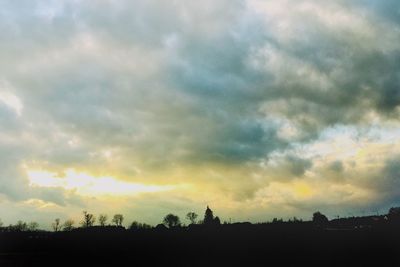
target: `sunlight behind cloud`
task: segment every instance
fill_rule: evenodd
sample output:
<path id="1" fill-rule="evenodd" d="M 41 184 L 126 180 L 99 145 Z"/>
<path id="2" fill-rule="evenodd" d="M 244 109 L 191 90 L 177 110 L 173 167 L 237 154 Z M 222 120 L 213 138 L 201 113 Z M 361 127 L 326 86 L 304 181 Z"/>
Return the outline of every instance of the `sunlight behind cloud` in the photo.
<path id="1" fill-rule="evenodd" d="M 61 187 L 68 190 L 75 190 L 78 194 L 90 196 L 103 195 L 130 195 L 142 193 L 160 192 L 174 189 L 177 186 L 167 185 L 160 186 L 158 185 L 148 185 L 137 183 L 132 183 L 120 181 L 112 177 L 95 177 L 85 173 L 77 172 L 74 170 L 70 169 L 65 172 L 65 177 L 60 177 L 55 173 L 50 172 L 43 170 L 27 170 L 27 175 L 30 182 L 30 186 L 47 187 Z"/>

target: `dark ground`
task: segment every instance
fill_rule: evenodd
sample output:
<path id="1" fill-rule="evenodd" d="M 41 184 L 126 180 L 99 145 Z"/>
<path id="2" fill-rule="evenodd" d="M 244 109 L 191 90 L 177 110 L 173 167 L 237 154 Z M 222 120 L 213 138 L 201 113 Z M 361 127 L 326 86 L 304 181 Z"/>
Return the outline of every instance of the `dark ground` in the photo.
<path id="1" fill-rule="evenodd" d="M 325 229 L 309 223 L 299 223 L 297 224 L 265 224 L 261 225 L 239 224 L 225 225 L 209 228 L 202 227 L 180 228 L 170 230 L 162 229 L 137 230 L 133 231 L 113 227 L 103 228 L 80 229 L 70 232 L 0 232 L 0 267 L 17 266 L 161 266 L 400 266 L 400 226 L 387 224 L 374 227 L 354 229 Z"/>

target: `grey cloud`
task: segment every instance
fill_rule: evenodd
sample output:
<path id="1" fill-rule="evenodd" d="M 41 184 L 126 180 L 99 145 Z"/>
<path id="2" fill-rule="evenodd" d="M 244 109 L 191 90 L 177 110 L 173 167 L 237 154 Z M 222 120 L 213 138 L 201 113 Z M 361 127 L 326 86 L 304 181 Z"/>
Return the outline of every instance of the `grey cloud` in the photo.
<path id="1" fill-rule="evenodd" d="M 73 192 L 71 193 L 62 188 L 33 188 L 35 189 L 30 189 L 31 191 L 29 198 L 38 199 L 48 202 L 54 203 L 60 206 L 64 207 L 68 205 L 71 205 L 76 207 L 83 208 L 86 206 L 84 199 L 82 197 L 75 194 Z"/>
<path id="2" fill-rule="evenodd" d="M 365 51 L 357 51 L 356 45 L 336 38 L 334 32 L 326 31 L 322 26 L 313 29 L 312 19 L 304 21 L 308 35 L 314 42 L 300 43 L 301 38 L 286 46 L 280 43 L 275 43 L 276 49 L 297 60 L 302 64 L 308 64 L 322 70 L 322 74 L 328 75 L 339 67 L 352 70 L 340 72 L 346 75 L 354 71 L 353 77 L 331 77 L 333 85 L 327 93 L 319 90 L 318 84 L 311 84 L 302 76 L 293 76 L 289 84 L 273 84 L 269 79 L 275 73 L 261 73 L 250 68 L 246 63 L 247 58 L 254 50 L 263 46 L 268 36 L 269 43 L 274 36 L 267 35 L 268 28 L 260 27 L 260 18 L 239 18 L 246 13 L 233 11 L 227 16 L 220 18 L 213 18 L 219 23 L 218 34 L 208 36 L 206 32 L 198 32 L 202 38 L 189 31 L 191 26 L 185 25 L 183 29 L 178 29 L 183 23 L 181 9 L 190 10 L 190 6 L 179 3 L 175 7 L 165 6 L 154 9 L 155 3 L 141 4 L 113 7 L 109 10 L 107 4 L 86 4 L 73 6 L 63 11 L 61 19 L 68 15 L 74 32 L 80 32 L 79 24 L 86 25 L 88 30 L 106 44 L 112 44 L 118 39 L 124 48 L 146 41 L 161 45 L 149 49 L 162 49 L 162 36 L 177 32 L 178 40 L 183 44 L 177 47 L 177 55 L 167 58 L 172 64 L 172 68 L 159 70 L 167 77 L 171 74 L 174 79 L 166 79 L 168 86 L 184 89 L 183 93 L 176 91 L 177 95 L 184 94 L 196 99 L 190 103 L 183 103 L 185 111 L 189 113 L 198 109 L 192 104 L 207 108 L 211 115 L 221 111 L 234 114 L 241 113 L 239 120 L 245 120 L 249 117 L 260 119 L 257 109 L 263 99 L 270 101 L 276 99 L 303 99 L 304 101 L 291 102 L 290 112 L 283 114 L 298 122 L 306 133 L 314 135 L 326 126 L 341 122 L 350 123 L 362 116 L 358 103 L 365 98 L 374 97 L 372 93 L 363 89 L 364 83 L 371 79 L 371 87 L 376 87 L 373 82 L 374 78 L 363 79 L 362 73 L 373 72 L 376 77 L 381 74 L 380 67 L 386 61 L 380 60 L 379 64 L 369 64 L 375 55 Z M 144 92 L 140 88 L 157 86 L 149 81 L 138 82 L 136 77 L 131 78 L 113 71 L 102 65 L 98 66 L 88 61 L 82 65 L 80 61 L 66 61 L 68 67 L 60 69 L 61 73 L 49 77 L 54 89 L 41 96 L 37 106 L 46 105 L 54 119 L 91 130 L 100 129 L 99 138 L 105 139 L 117 132 L 124 132 L 125 123 L 131 123 L 125 116 L 132 113 L 131 109 L 121 110 L 114 103 L 124 102 L 123 98 L 132 99 L 132 107 L 139 102 L 149 102 L 137 92 Z M 384 93 L 377 96 L 379 106 L 392 108 L 397 106 L 393 86 L 385 86 Z M 139 85 L 127 90 L 119 89 L 114 77 Z M 152 102 L 163 101 L 165 96 L 156 89 L 150 98 Z M 153 17 L 161 10 L 171 16 L 167 23 L 164 16 Z M 139 104 L 134 112 L 147 112 L 149 108 Z M 218 116 L 208 118 L 205 123 L 220 123 Z M 297 119 L 298 114 L 311 118 L 311 122 Z M 37 87 L 48 87 L 48 80 L 40 81 Z M 356 63 L 360 66 L 370 65 L 370 71 L 361 68 L 358 72 Z M 237 127 L 233 122 L 226 124 L 234 127 L 225 132 L 234 132 Z M 153 31 L 140 31 L 144 25 Z M 237 120 L 237 117 L 227 115 L 227 119 Z M 38 98 L 28 93 L 25 98 Z M 138 12 L 137 16 L 131 16 L 131 12 Z M 125 41 L 124 36 L 134 39 Z M 320 40 L 331 40 L 321 44 Z M 77 63 L 81 67 L 72 69 Z M 241 7 L 238 1 L 234 6 Z M 257 99 L 261 94 L 265 97 Z M 146 18 L 141 14 L 148 14 Z M 260 156 L 258 151 L 255 156 Z"/>
<path id="3" fill-rule="evenodd" d="M 365 8 L 363 9 L 371 14 L 369 15 L 377 16 L 381 19 L 385 20 L 389 20 L 390 22 L 399 23 L 400 21 L 400 8 L 397 1 L 395 0 L 388 0 L 379 2 L 372 0 L 358 0 L 347 3 L 349 5 L 360 6 Z"/>
<path id="4" fill-rule="evenodd" d="M 0 146 L 2 153 L 0 156 L 0 167 L 1 171 L 0 180 L 0 195 L 3 195 L 12 200 L 18 202 L 33 199 L 40 199 L 44 201 L 51 202 L 61 206 L 69 204 L 80 206 L 84 205 L 83 201 L 80 197 L 73 193 L 67 193 L 66 189 L 58 188 L 49 188 L 31 187 L 22 167 L 23 162 L 22 158 L 28 159 L 30 156 L 29 152 L 23 146 L 19 147 L 10 147 Z"/>
<path id="5" fill-rule="evenodd" d="M 271 160 L 265 162 L 264 170 L 258 173 L 268 178 L 264 182 L 264 186 L 271 182 L 278 182 L 287 183 L 299 178 L 304 178 L 307 171 L 312 169 L 313 165 L 313 159 L 303 158 L 299 155 L 288 154 L 286 155 L 277 155 L 273 156 Z"/>
<path id="6" fill-rule="evenodd" d="M 312 167 L 312 161 L 291 156 L 288 156 L 286 159 L 289 164 L 290 167 L 289 168 L 292 174 L 296 176 L 300 176 L 304 175 L 305 172 Z"/>
<path id="7" fill-rule="evenodd" d="M 373 199 L 364 204 L 364 205 L 373 207 L 378 210 L 382 208 L 388 209 L 392 205 L 398 205 L 400 196 L 397 189 L 400 185 L 400 160 L 399 155 L 388 155 L 388 157 L 384 160 L 382 168 L 372 169 L 368 169 L 364 172 L 348 173 L 344 173 L 347 179 L 347 183 L 350 183 L 358 187 L 369 191 L 373 193 Z"/>
<path id="8" fill-rule="evenodd" d="M 400 38 L 396 30 L 397 25 L 393 25 L 393 31 L 387 30 L 389 26 L 383 18 L 373 16 L 365 18 L 360 13 L 361 7 L 357 6 L 352 11 L 355 18 L 363 20 L 365 29 L 371 29 L 376 36 L 370 40 L 364 33 L 359 31 L 350 24 L 347 29 L 336 28 L 322 23 L 312 16 L 303 20 L 294 16 L 293 23 L 302 29 L 303 38 L 299 36 L 288 43 L 269 42 L 265 49 L 273 49 L 274 53 L 282 55 L 281 61 L 290 61 L 286 64 L 280 63 L 285 67 L 275 74 L 283 77 L 270 86 L 271 90 L 265 90 L 265 98 L 268 102 L 280 99 L 287 101 L 295 100 L 284 115 L 296 122 L 298 117 L 311 119 L 315 125 L 311 127 L 303 127 L 303 131 L 310 133 L 321 131 L 321 128 L 340 123 L 348 124 L 359 123 L 367 110 L 375 110 L 385 116 L 396 111 L 398 105 L 396 88 L 395 86 L 399 70 L 398 59 L 398 47 L 386 48 Z M 305 67 L 314 73 L 307 73 L 301 74 Z M 310 75 L 317 75 L 318 79 L 310 79 Z M 268 56 L 263 63 L 268 64 Z M 399 5 L 392 3 L 393 7 Z M 347 30 L 354 33 L 349 34 Z M 272 23 L 271 28 L 275 27 Z"/>
<path id="9" fill-rule="evenodd" d="M 287 23 L 294 28 L 293 37 L 283 41 L 275 35 L 279 20 L 264 24 L 265 15 L 247 8 L 247 1 L 223 1 L 196 2 L 180 1 L 121 1 L 112 4 L 108 1 L 54 1 L 50 3 L 42 1 L 5 1 L 0 4 L 0 50 L 2 79 L 8 81 L 14 93 L 20 97 L 25 107 L 21 119 L 0 102 L 0 121 L 3 141 L 22 132 L 30 134 L 30 140 L 0 152 L 0 157 L 11 156 L 8 151 L 14 151 L 16 155 L 6 161 L 0 176 L 3 193 L 14 199 L 24 199 L 21 194 L 38 197 L 64 205 L 71 197 L 57 190 L 31 193 L 26 180 L 16 169 L 23 161 L 33 159 L 64 167 L 94 166 L 101 170 L 119 169 L 132 176 L 137 172 L 131 165 L 137 165 L 149 171 L 156 167 L 172 167 L 181 164 L 200 164 L 215 163 L 239 166 L 264 160 L 273 153 L 288 150 L 297 142 L 306 144 L 314 140 L 325 129 L 336 124 L 362 124 L 365 113 L 375 111 L 381 116 L 395 116 L 400 100 L 398 84 L 400 70 L 399 47 L 393 44 L 400 39 L 397 29 L 399 4 L 395 1 L 358 1 L 350 5 L 350 15 L 362 21 L 362 31 L 355 25 L 346 25 L 346 29 L 322 22 L 319 17 L 295 13 Z M 290 141 L 280 138 L 278 126 L 268 119 L 268 115 L 286 118 L 301 130 L 301 134 Z M 300 177 L 313 166 L 310 160 L 288 156 L 283 163 L 291 175 Z M 113 165 L 103 159 L 90 155 L 97 155 L 104 149 L 110 149 L 126 159 Z M 337 0 L 334 5 L 338 12 L 348 11 L 349 4 Z M 253 195 L 256 186 L 249 178 L 244 195 Z M 75 149 L 67 144 L 75 137 L 80 143 Z M 309 2 L 323 9 L 324 4 L 316 0 Z M 343 168 L 336 162 L 330 169 L 339 171 Z M 278 58 L 279 66 L 274 66 L 273 56 Z M 233 180 L 232 190 L 240 190 Z M 372 37 L 365 33 L 371 27 Z M 360 16 L 365 9 L 369 11 L 365 16 Z M 387 174 L 391 177 L 392 170 L 388 167 Z"/>
<path id="10" fill-rule="evenodd" d="M 371 183 L 375 185 L 376 189 L 377 189 L 383 193 L 387 193 L 391 195 L 391 196 L 395 195 L 397 198 L 399 195 L 397 191 L 398 186 L 400 186 L 400 160 L 399 156 L 397 156 L 387 160 L 383 169 L 380 174 L 376 175 L 374 178 L 375 181 Z"/>
<path id="11" fill-rule="evenodd" d="M 329 169 L 335 172 L 340 173 L 344 171 L 344 167 L 342 162 L 340 161 L 336 161 L 332 163 L 331 163 L 329 167 Z"/>

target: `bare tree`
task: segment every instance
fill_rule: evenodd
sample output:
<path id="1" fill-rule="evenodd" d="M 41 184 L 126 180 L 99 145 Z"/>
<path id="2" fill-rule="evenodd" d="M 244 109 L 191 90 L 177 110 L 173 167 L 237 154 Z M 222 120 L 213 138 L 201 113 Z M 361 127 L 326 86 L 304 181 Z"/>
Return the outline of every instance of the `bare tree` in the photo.
<path id="1" fill-rule="evenodd" d="M 117 226 L 122 226 L 122 221 L 123 223 L 124 218 L 122 214 L 115 214 L 112 220 L 113 223 Z"/>
<path id="2" fill-rule="evenodd" d="M 61 223 L 59 218 L 56 218 L 54 222 L 52 224 L 52 229 L 56 232 L 60 231 L 61 229 Z"/>
<path id="3" fill-rule="evenodd" d="M 29 231 L 34 231 L 38 230 L 39 226 L 40 225 L 36 222 L 30 222 L 27 227 Z"/>
<path id="4" fill-rule="evenodd" d="M 191 223 L 192 224 L 196 224 L 196 220 L 198 216 L 195 212 L 190 212 L 188 213 L 187 213 L 186 217 Z"/>
<path id="5" fill-rule="evenodd" d="M 93 214 L 88 213 L 87 211 L 83 211 L 83 213 L 84 217 L 82 222 L 81 223 L 82 226 L 86 228 L 86 227 L 90 227 L 94 225 L 96 220 L 96 219 Z"/>
<path id="6" fill-rule="evenodd" d="M 0 228 L 3 227 L 3 223 L 0 218 Z"/>
<path id="7" fill-rule="evenodd" d="M 71 219 L 69 219 L 65 221 L 63 225 L 63 230 L 66 231 L 70 231 L 74 229 L 74 226 L 73 226 L 75 222 Z"/>
<path id="8" fill-rule="evenodd" d="M 28 229 L 27 223 L 20 220 L 19 220 L 16 225 L 15 225 L 11 227 L 17 231 L 27 231 Z"/>
<path id="9" fill-rule="evenodd" d="M 98 219 L 100 226 L 104 226 L 103 227 L 105 226 L 108 219 L 108 216 L 104 214 L 100 214 Z"/>

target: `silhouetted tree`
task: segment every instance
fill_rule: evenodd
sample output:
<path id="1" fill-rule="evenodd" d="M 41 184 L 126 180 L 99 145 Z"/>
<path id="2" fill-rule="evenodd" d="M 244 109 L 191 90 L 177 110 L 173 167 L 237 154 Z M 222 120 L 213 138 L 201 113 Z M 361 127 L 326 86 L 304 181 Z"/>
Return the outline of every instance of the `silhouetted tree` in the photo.
<path id="1" fill-rule="evenodd" d="M 82 226 L 86 228 L 86 227 L 90 227 L 94 225 L 96 219 L 95 219 L 94 215 L 87 212 L 88 211 L 83 211 L 83 213 L 84 217 L 82 222 L 81 223 Z"/>
<path id="2" fill-rule="evenodd" d="M 63 230 L 66 231 L 70 231 L 74 229 L 73 225 L 74 225 L 75 222 L 71 219 L 69 219 L 65 221 L 63 225 Z"/>
<path id="3" fill-rule="evenodd" d="M 133 221 L 129 227 L 130 230 L 135 230 L 140 229 L 140 223 L 136 221 Z"/>
<path id="4" fill-rule="evenodd" d="M 27 231 L 28 229 L 27 223 L 20 220 L 19 220 L 16 225 L 12 226 L 12 228 L 16 231 Z"/>
<path id="5" fill-rule="evenodd" d="M 282 218 L 278 219 L 279 218 L 273 218 L 272 223 L 283 223 L 283 219 Z"/>
<path id="6" fill-rule="evenodd" d="M 220 220 L 218 216 L 217 215 L 214 219 L 214 225 L 220 225 L 221 224 Z"/>
<path id="7" fill-rule="evenodd" d="M 100 214 L 98 219 L 100 226 L 104 226 L 103 227 L 105 226 L 108 219 L 108 216 L 104 214 Z"/>
<path id="8" fill-rule="evenodd" d="M 61 223 L 59 218 L 56 218 L 54 222 L 52 224 L 52 229 L 56 232 L 60 231 L 61 229 Z"/>
<path id="9" fill-rule="evenodd" d="M 112 220 L 113 223 L 117 226 L 122 226 L 122 221 L 123 223 L 124 218 L 122 214 L 115 214 Z"/>
<path id="10" fill-rule="evenodd" d="M 169 214 L 165 216 L 163 220 L 164 225 L 168 226 L 168 228 L 172 228 L 175 227 L 180 226 L 181 222 L 180 223 L 180 219 L 177 215 L 171 214 Z"/>
<path id="11" fill-rule="evenodd" d="M 196 224 L 196 220 L 198 216 L 195 212 L 190 212 L 188 213 L 187 213 L 186 217 L 191 223 L 192 224 Z"/>
<path id="12" fill-rule="evenodd" d="M 214 218 L 212 210 L 211 210 L 208 205 L 207 208 L 205 212 L 203 223 L 203 224 L 207 225 L 211 225 L 214 224 Z"/>
<path id="13" fill-rule="evenodd" d="M 151 227 L 152 226 L 145 223 L 140 223 L 136 221 L 133 221 L 130 226 L 129 229 L 132 230 L 146 229 L 150 229 Z"/>
<path id="14" fill-rule="evenodd" d="M 162 231 L 167 230 L 167 228 L 163 223 L 161 224 L 156 225 L 155 229 L 158 231 Z"/>
<path id="15" fill-rule="evenodd" d="M 293 222 L 296 223 L 302 222 L 302 219 L 298 219 L 297 217 L 293 217 Z"/>
<path id="16" fill-rule="evenodd" d="M 318 211 L 313 214 L 313 222 L 317 225 L 321 226 L 327 224 L 329 221 L 327 217 Z"/>
<path id="17" fill-rule="evenodd" d="M 141 224 L 141 229 L 151 229 L 152 227 L 152 225 L 144 223 Z"/>
<path id="18" fill-rule="evenodd" d="M 38 230 L 39 226 L 40 225 L 36 222 L 30 222 L 27 227 L 29 231 L 34 231 Z"/>
<path id="19" fill-rule="evenodd" d="M 400 220 L 400 207 L 393 207 L 389 209 L 388 216 L 389 220 L 396 221 Z"/>
<path id="20" fill-rule="evenodd" d="M 3 223 L 0 218 L 0 228 L 3 227 Z"/>

